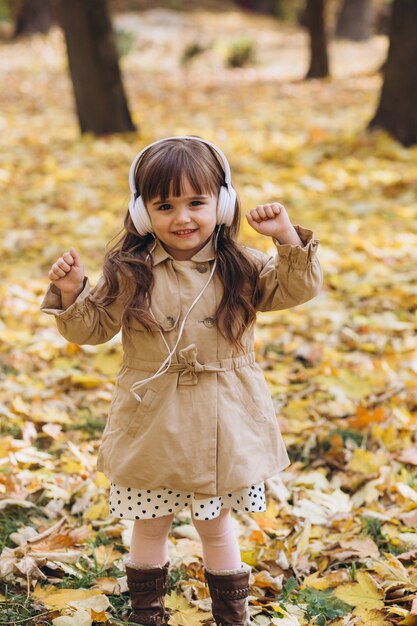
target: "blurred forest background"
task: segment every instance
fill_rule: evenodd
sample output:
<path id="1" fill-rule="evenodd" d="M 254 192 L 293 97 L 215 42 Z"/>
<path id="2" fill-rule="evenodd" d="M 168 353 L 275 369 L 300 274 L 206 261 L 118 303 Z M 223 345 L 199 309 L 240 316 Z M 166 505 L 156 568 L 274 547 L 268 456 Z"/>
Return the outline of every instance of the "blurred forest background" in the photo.
<path id="1" fill-rule="evenodd" d="M 312 301 L 286 311 L 259 315 L 256 333 L 257 358 L 267 378 L 292 464 L 285 472 L 266 481 L 268 509 L 261 513 L 232 512 L 243 560 L 252 565 L 250 609 L 254 626 L 417 624 L 417 453 L 416 430 L 417 391 L 417 3 L 413 0 L 270 0 L 149 2 L 144 0 L 0 0 L 0 124 L 2 143 L 0 158 L 1 281 L 0 286 L 0 623 L 66 626 L 122 623 L 128 612 L 128 594 L 121 558 L 128 550 L 132 523 L 109 516 L 107 477 L 95 470 L 95 460 L 122 355 L 119 335 L 103 346 L 78 346 L 67 342 L 58 334 L 53 318 L 39 313 L 51 264 L 73 245 L 80 253 L 93 285 L 98 279 L 106 246 L 121 228 L 129 199 L 128 170 L 134 155 L 148 143 L 168 135 L 197 134 L 218 144 L 228 157 L 245 212 L 261 202 L 278 201 L 284 203 L 293 222 L 312 229 L 320 242 L 318 253 L 325 273 L 323 292 Z M 210 624 L 210 601 L 203 581 L 201 546 L 186 509 L 177 514 L 170 535 L 171 568 L 167 601 L 172 625 Z M 272 241 L 257 234 L 242 220 L 241 241 L 273 254 Z"/>

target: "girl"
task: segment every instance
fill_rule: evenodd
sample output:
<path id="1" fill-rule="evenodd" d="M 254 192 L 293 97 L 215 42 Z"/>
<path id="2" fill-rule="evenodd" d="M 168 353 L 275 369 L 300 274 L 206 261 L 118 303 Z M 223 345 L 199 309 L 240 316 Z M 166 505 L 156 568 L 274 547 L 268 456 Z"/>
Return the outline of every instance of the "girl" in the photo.
<path id="1" fill-rule="evenodd" d="M 129 178 L 132 194 L 120 239 L 105 256 L 102 274 L 92 290 L 77 251 L 73 247 L 51 266 L 49 287 L 40 310 L 54 315 L 60 332 L 67 340 L 80 345 L 107 342 L 122 328 L 123 357 L 98 454 L 97 469 L 104 472 L 110 480 L 110 514 L 134 521 L 130 553 L 124 561 L 132 607 L 129 621 L 142 624 L 167 624 L 164 603 L 169 563 L 167 537 L 175 514 L 187 505 L 202 542 L 205 578 L 212 600 L 212 609 L 217 625 L 249 625 L 248 598 L 251 567 L 241 562 L 239 546 L 231 525 L 231 508 L 249 511 L 266 511 L 263 481 L 290 464 L 265 379 L 253 356 L 256 312 L 290 308 L 310 300 L 320 292 L 323 280 L 312 230 L 292 224 L 284 207 L 278 203 L 258 205 L 245 216 L 252 228 L 262 235 L 271 237 L 278 251 L 274 257 L 237 243 L 241 211 L 226 157 L 214 144 L 194 136 L 161 139 L 141 151 L 132 162 Z"/>

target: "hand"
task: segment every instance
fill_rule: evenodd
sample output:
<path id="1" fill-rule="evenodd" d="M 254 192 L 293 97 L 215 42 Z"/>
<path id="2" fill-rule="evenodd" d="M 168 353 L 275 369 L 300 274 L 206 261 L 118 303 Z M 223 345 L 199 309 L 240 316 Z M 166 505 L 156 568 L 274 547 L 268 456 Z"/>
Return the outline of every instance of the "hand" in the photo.
<path id="1" fill-rule="evenodd" d="M 73 294 L 82 290 L 84 277 L 84 266 L 81 261 L 80 257 L 75 248 L 71 247 L 69 251 L 65 253 L 53 264 L 51 269 L 48 273 L 48 277 L 54 285 L 64 293 Z"/>
<path id="2" fill-rule="evenodd" d="M 274 237 L 278 239 L 281 232 L 287 231 L 293 227 L 285 208 L 282 204 L 274 202 L 276 203 L 268 203 L 263 205 L 259 205 L 246 214 L 247 221 L 257 232 L 263 235 Z"/>

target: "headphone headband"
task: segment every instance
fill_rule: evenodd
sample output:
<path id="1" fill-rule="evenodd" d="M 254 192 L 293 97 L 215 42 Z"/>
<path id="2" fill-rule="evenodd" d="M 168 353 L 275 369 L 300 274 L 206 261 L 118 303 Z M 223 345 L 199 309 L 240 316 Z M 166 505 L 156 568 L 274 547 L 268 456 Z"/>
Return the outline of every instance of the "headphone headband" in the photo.
<path id="1" fill-rule="evenodd" d="M 231 182 L 231 172 L 229 163 L 224 153 L 214 144 L 206 140 L 191 136 L 174 136 L 168 137 L 156 141 L 148 145 L 137 154 L 131 165 L 129 173 L 129 185 L 132 194 L 137 195 L 137 191 L 135 181 L 136 166 L 141 157 L 149 148 L 169 140 L 186 139 L 192 139 L 205 144 L 213 148 L 221 158 L 223 163 L 225 176 L 225 181 L 228 186 Z"/>

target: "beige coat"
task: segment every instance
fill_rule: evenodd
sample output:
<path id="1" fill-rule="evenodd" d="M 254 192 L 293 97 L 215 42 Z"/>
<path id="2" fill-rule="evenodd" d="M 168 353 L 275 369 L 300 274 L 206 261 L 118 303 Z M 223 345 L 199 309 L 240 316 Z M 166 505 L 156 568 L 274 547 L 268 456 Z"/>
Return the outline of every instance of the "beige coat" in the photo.
<path id="1" fill-rule="evenodd" d="M 222 286 L 216 274 L 186 320 L 185 328 L 168 372 L 137 389 L 142 399 L 140 403 L 129 390 L 133 383 L 151 376 L 167 356 L 167 349 L 159 332 L 148 333 L 139 322 L 133 320 L 131 338 L 122 332 L 123 357 L 98 455 L 97 466 L 112 482 L 125 486 L 147 489 L 169 488 L 193 492 L 200 498 L 228 493 L 266 479 L 289 465 L 289 460 L 281 435 L 269 390 L 261 369 L 254 359 L 254 334 L 252 326 L 243 337 L 244 351 L 237 352 L 218 332 L 213 318 L 222 294 Z M 251 248 L 245 248 L 258 263 L 262 297 L 257 310 L 264 311 L 286 309 L 308 301 L 321 291 L 323 280 L 322 271 L 316 254 L 319 240 L 313 238 L 313 232 L 299 225 L 295 227 L 304 245 L 280 244 L 274 239 L 278 254 L 271 256 Z M 212 238 L 191 260 L 183 261 L 174 260 L 157 239 L 152 248 L 155 282 L 152 298 L 152 311 L 164 327 L 164 336 L 171 349 L 174 345 L 182 318 L 207 280 L 215 255 Z M 69 341 L 78 345 L 104 343 L 120 331 L 122 307 L 120 298 L 105 309 L 98 309 L 88 296 L 103 283 L 101 275 L 96 287 L 91 290 L 88 277 L 84 278 L 84 288 L 72 305 L 63 311 L 59 290 L 51 283 L 40 307 L 43 312 L 54 315 L 59 332 Z"/>

